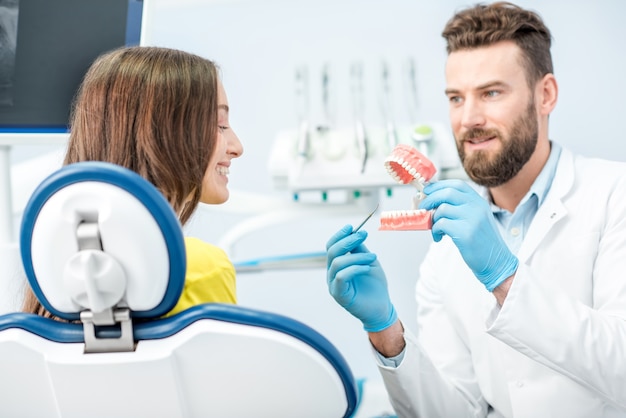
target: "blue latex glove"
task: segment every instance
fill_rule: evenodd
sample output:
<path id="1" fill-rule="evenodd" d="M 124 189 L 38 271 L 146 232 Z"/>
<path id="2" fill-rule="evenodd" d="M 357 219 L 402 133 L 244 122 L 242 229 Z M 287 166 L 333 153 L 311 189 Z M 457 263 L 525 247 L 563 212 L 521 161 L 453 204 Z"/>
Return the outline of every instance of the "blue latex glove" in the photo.
<path id="1" fill-rule="evenodd" d="M 353 226 L 346 225 L 329 239 L 326 246 L 327 252 L 327 282 L 330 294 L 346 310 L 362 322 L 366 332 L 379 332 L 391 326 L 397 319 L 397 313 L 389 297 L 386 277 L 376 255 L 368 250 L 363 243 L 368 235 L 363 229 L 352 235 Z"/>
<path id="2" fill-rule="evenodd" d="M 491 292 L 501 283 L 516 272 L 519 263 L 517 258 L 508 248 L 501 236 L 490 208 L 488 202 L 479 195 L 465 182 L 458 180 L 443 180 L 426 186 L 424 192 L 427 196 L 420 204 L 420 208 L 430 210 L 434 208 L 432 234 L 433 238 L 437 243 L 445 234 L 451 238 L 459 250 L 464 260 L 478 279 Z"/>

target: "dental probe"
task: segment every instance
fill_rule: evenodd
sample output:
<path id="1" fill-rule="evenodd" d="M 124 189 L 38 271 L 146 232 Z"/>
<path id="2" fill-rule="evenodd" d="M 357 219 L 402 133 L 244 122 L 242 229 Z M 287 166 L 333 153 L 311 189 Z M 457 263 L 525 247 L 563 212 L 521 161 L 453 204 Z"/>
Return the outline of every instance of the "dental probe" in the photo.
<path id="1" fill-rule="evenodd" d="M 379 206 L 379 204 L 378 202 L 376 206 L 374 209 L 358 226 L 354 229 L 352 233 L 356 233 L 360 228 L 364 226 L 364 225 L 374 214 L 377 210 Z"/>

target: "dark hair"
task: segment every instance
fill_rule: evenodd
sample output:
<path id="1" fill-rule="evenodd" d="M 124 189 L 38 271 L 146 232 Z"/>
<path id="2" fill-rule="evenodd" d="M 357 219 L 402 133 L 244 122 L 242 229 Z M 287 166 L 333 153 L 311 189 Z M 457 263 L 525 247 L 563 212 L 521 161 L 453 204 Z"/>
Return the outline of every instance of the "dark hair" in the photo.
<path id="1" fill-rule="evenodd" d="M 540 79 L 548 73 L 553 73 L 553 65 L 550 51 L 551 43 L 551 34 L 540 16 L 536 13 L 508 2 L 498 2 L 491 4 L 479 4 L 457 12 L 447 23 L 441 35 L 446 39 L 448 54 L 460 50 L 477 48 L 487 46 L 504 41 L 512 41 L 520 48 L 522 55 L 522 64 L 525 69 L 528 83 L 532 86 Z"/>

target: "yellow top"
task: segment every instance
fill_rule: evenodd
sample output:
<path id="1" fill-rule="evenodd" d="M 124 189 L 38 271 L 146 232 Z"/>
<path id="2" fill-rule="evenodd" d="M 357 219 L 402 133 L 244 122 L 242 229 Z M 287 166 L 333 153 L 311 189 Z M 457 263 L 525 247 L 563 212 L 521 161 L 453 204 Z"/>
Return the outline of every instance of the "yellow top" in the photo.
<path id="1" fill-rule="evenodd" d="M 175 307 L 164 316 L 171 316 L 193 306 L 211 302 L 236 304 L 236 277 L 235 268 L 225 252 L 220 248 L 193 237 L 185 237 L 187 268 L 183 291 Z"/>

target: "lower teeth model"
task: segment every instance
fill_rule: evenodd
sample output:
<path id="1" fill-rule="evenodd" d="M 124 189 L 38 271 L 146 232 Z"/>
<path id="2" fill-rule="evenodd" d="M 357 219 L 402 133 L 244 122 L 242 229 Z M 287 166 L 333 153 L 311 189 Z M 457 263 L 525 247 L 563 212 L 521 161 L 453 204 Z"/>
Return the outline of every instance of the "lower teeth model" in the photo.
<path id="1" fill-rule="evenodd" d="M 380 218 L 380 226 L 379 230 L 428 230 L 432 228 L 432 212 L 418 208 L 419 203 L 425 196 L 423 192 L 424 185 L 436 174 L 436 169 L 431 161 L 427 158 L 415 148 L 406 144 L 399 144 L 393 150 L 391 154 L 384 162 L 386 168 L 391 177 L 401 184 L 411 184 L 417 188 L 417 193 L 412 200 L 412 208 L 409 210 L 404 210 L 382 211 Z"/>

